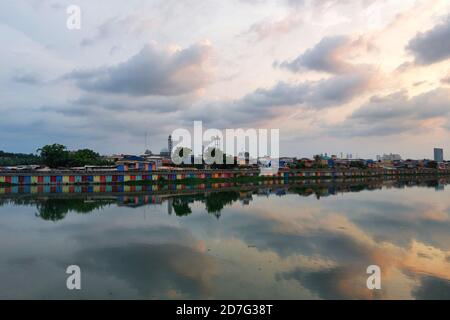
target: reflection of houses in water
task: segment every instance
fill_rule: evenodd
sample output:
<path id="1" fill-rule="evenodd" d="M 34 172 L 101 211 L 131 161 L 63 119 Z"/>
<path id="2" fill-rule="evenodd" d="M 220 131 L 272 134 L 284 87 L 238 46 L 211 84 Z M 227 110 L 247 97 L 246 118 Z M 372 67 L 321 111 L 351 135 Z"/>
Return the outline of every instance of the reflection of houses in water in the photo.
<path id="1" fill-rule="evenodd" d="M 444 179 L 439 179 L 435 181 L 435 190 L 438 191 L 443 191 L 445 190 L 446 180 Z M 430 183 L 427 184 L 430 185 Z"/>
<path id="2" fill-rule="evenodd" d="M 20 187 L 14 187 L 0 188 L 0 205 L 8 203 L 21 204 L 34 204 L 37 208 L 37 215 L 45 220 L 57 221 L 63 219 L 68 213 L 73 212 L 86 214 L 107 205 L 115 203 L 119 206 L 134 208 L 147 205 L 160 205 L 167 200 L 167 211 L 169 215 L 173 213 L 180 217 L 190 215 L 192 211 L 190 205 L 196 202 L 201 203 L 208 214 L 220 218 L 222 209 L 239 201 L 245 205 L 249 204 L 253 199 L 253 195 L 263 195 L 267 197 L 274 194 L 280 196 L 295 194 L 303 197 L 314 196 L 318 198 L 348 192 L 359 192 L 365 190 L 373 190 L 390 188 L 395 189 L 416 186 L 444 190 L 445 186 L 449 181 L 448 179 L 436 180 L 438 179 L 421 180 L 407 179 L 392 181 L 377 180 L 365 181 L 354 180 L 336 184 L 318 184 L 300 183 L 289 185 L 281 185 L 270 187 L 266 187 L 251 185 L 232 186 L 231 188 L 221 188 L 221 191 L 196 192 L 192 190 L 187 194 L 172 193 L 171 189 L 165 189 L 161 195 L 127 193 L 120 195 L 115 194 L 67 196 L 63 197 L 57 194 L 51 194 L 45 195 L 33 194 L 29 196 L 25 193 L 18 197 L 10 197 L 10 193 L 27 191 Z"/>
<path id="3" fill-rule="evenodd" d="M 330 195 L 334 195 L 336 194 L 336 190 L 335 186 L 329 186 L 328 189 L 328 194 Z"/>
<path id="4" fill-rule="evenodd" d="M 259 188 L 257 191 L 257 195 L 260 196 L 262 195 L 263 196 L 269 197 L 272 192 L 272 189 L 270 188 Z"/>
<path id="5" fill-rule="evenodd" d="M 166 200 L 167 204 L 167 211 L 168 215 L 172 215 L 173 199 L 174 198 L 169 197 L 171 198 L 167 198 Z"/>
<path id="6" fill-rule="evenodd" d="M 249 205 L 250 203 L 253 199 L 253 192 L 251 191 L 240 191 L 239 194 L 239 198 L 242 204 L 245 205 Z"/>
<path id="7" fill-rule="evenodd" d="M 153 204 L 162 204 L 162 198 L 158 196 L 146 195 L 132 196 L 128 196 L 124 195 L 126 196 L 121 196 L 117 197 L 117 202 L 118 206 L 135 207 L 139 207 L 144 205 Z"/>

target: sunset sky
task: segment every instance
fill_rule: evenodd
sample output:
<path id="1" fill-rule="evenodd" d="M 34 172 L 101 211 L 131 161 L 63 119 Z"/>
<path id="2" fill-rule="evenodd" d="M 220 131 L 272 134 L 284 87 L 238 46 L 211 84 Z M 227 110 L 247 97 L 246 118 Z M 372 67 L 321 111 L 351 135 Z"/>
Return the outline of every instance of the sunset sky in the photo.
<path id="1" fill-rule="evenodd" d="M 280 128 L 281 155 L 310 157 L 316 153 L 343 154 L 351 153 L 370 158 L 383 153 L 399 153 L 405 158 L 433 158 L 433 147 L 444 147 L 444 158 L 450 159 L 450 0 L 215 0 L 107 1 L 5 0 L 0 3 L 0 150 L 30 153 L 43 145 L 58 142 L 72 149 L 88 147 L 103 153 L 143 153 L 146 147 L 155 152 L 166 146 L 167 136 L 176 128 L 192 129 L 194 120 L 202 120 L 205 128 Z M 81 7 L 81 30 L 68 30 L 66 7 L 73 4 Z"/>

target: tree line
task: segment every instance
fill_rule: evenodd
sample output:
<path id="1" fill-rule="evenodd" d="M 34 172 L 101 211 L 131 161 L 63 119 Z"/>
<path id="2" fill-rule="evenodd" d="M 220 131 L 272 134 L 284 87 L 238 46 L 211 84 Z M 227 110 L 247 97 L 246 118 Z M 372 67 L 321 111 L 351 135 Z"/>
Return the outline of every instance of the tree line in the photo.
<path id="1" fill-rule="evenodd" d="M 5 152 L 0 150 L 0 166 L 10 166 L 23 165 L 40 164 L 41 160 L 39 156 L 34 154 L 30 154 L 16 153 Z"/>
<path id="2" fill-rule="evenodd" d="M 70 151 L 63 144 L 56 144 L 46 145 L 38 149 L 36 154 L 9 153 L 0 151 L 0 166 L 36 165 L 45 165 L 52 168 L 72 167 L 90 165 L 107 165 L 111 163 L 104 159 L 96 152 L 90 149 L 82 149 Z"/>

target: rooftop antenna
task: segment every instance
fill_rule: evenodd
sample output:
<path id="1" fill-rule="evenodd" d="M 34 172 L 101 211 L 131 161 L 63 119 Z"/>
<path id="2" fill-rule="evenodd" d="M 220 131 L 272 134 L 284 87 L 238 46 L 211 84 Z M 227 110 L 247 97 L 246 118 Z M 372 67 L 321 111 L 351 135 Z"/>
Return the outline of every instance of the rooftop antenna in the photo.
<path id="1" fill-rule="evenodd" d="M 147 137 L 148 133 L 149 132 L 145 131 L 145 152 L 148 148 L 147 141 Z"/>

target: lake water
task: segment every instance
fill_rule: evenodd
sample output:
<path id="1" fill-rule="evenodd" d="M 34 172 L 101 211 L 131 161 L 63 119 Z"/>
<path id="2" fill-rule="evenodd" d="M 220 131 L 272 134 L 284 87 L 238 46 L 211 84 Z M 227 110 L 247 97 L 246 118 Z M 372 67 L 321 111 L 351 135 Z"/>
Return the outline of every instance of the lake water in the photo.
<path id="1" fill-rule="evenodd" d="M 77 299 L 136 299 L 436 299 L 450 299 L 450 188 L 443 182 L 429 181 L 420 185 L 393 182 L 369 186 L 362 184 L 342 187 L 331 184 L 323 187 L 291 186 L 255 187 L 177 196 L 142 194 L 45 194 L 33 195 L 27 194 L 1 195 L 0 200 L 0 298 Z M 67 290 L 66 285 L 66 267 L 77 264 L 81 269 L 81 290 Z M 381 290 L 368 290 L 366 268 L 374 264 L 381 268 Z"/>

